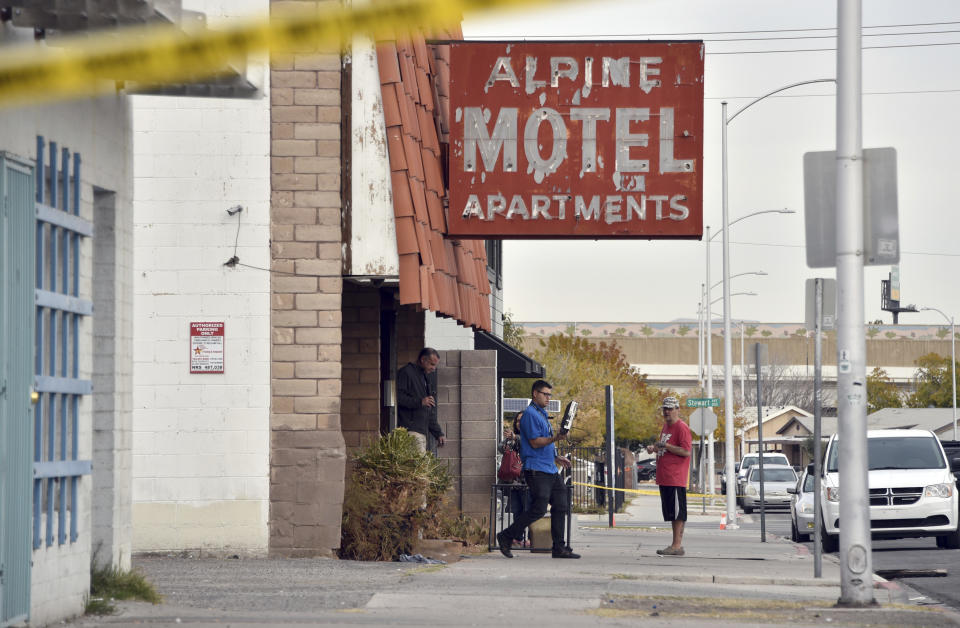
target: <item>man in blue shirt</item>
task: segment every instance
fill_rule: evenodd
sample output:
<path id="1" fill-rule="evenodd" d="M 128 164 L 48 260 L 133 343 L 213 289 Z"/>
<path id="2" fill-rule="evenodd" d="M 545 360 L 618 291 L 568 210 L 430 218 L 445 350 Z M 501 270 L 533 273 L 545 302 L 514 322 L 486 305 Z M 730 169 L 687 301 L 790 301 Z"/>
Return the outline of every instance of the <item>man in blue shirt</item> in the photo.
<path id="1" fill-rule="evenodd" d="M 570 509 L 567 497 L 567 491 L 557 467 L 570 468 L 570 461 L 566 458 L 557 456 L 554 443 L 566 438 L 566 434 L 554 435 L 546 409 L 552 395 L 552 386 L 544 380 L 537 380 L 532 387 L 532 403 L 528 406 L 519 420 L 520 453 L 523 464 L 524 478 L 530 492 L 530 507 L 516 517 L 513 523 L 497 535 L 497 542 L 502 555 L 512 559 L 511 542 L 523 530 L 546 514 L 549 503 L 551 510 L 552 557 L 557 558 L 580 559 L 564 541 L 565 521 Z"/>

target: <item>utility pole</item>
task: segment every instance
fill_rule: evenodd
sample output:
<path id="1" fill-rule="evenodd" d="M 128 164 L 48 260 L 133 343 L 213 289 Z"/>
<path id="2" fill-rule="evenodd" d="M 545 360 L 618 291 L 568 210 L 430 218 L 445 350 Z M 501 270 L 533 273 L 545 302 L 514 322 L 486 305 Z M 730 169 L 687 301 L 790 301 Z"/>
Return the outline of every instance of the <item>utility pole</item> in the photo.
<path id="1" fill-rule="evenodd" d="M 861 114 L 862 107 L 861 42 L 862 0 L 838 0 L 837 111 L 837 147 L 836 261 L 838 292 L 838 335 L 837 344 L 838 386 L 839 484 L 842 488 L 840 495 L 840 540 L 841 594 L 837 605 L 852 607 L 874 605 L 868 489 L 866 421 L 866 355 L 864 313 L 863 160 Z"/>

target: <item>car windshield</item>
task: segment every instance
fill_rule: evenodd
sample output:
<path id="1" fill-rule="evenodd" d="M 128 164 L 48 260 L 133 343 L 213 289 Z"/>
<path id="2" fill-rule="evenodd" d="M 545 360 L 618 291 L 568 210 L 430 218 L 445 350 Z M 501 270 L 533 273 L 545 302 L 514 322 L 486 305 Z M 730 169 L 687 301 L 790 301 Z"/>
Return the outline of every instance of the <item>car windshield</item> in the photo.
<path id="1" fill-rule="evenodd" d="M 767 482 L 783 482 L 796 483 L 797 479 L 795 472 L 791 469 L 773 469 L 767 468 L 763 469 L 763 475 L 759 467 L 752 470 L 750 480 L 752 482 L 759 482 L 762 478 Z"/>
<path id="2" fill-rule="evenodd" d="M 934 437 L 877 437 L 868 439 L 868 470 L 897 469 L 926 469 L 945 468 L 945 463 L 939 446 Z M 836 440 L 832 445 L 827 465 L 827 472 L 838 472 L 839 440 Z"/>
<path id="3" fill-rule="evenodd" d="M 781 454 L 766 454 L 763 456 L 765 464 L 788 464 L 786 457 Z M 742 460 L 741 467 L 743 469 L 749 469 L 759 464 L 759 459 L 756 455 L 750 457 L 746 457 Z"/>

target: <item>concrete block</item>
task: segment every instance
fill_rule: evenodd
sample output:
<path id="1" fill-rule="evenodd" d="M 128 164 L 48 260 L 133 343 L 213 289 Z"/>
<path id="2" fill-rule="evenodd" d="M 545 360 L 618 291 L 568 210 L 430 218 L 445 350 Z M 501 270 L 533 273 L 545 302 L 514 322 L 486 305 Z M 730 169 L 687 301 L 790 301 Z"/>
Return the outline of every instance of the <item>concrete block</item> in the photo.
<path id="1" fill-rule="evenodd" d="M 461 367 L 483 367 L 496 366 L 496 352 L 489 350 L 474 350 L 470 351 L 461 351 Z"/>
<path id="2" fill-rule="evenodd" d="M 461 399 L 461 404 L 465 405 L 470 404 L 496 404 L 496 388 L 488 385 L 462 385 L 460 393 Z"/>
<path id="3" fill-rule="evenodd" d="M 494 459 L 496 444 L 493 439 L 466 439 L 461 436 L 461 454 L 463 458 L 485 458 Z"/>

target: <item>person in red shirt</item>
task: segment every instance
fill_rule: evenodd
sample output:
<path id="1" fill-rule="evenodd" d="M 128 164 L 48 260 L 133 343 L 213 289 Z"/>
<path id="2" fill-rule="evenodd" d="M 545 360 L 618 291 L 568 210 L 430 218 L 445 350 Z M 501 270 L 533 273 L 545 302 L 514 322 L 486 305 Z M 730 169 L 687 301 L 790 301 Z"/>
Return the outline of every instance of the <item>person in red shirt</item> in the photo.
<path id="1" fill-rule="evenodd" d="M 690 429 L 680 417 L 679 403 L 676 397 L 665 397 L 662 403 L 664 423 L 657 442 L 647 447 L 648 453 L 657 453 L 656 472 L 656 482 L 659 486 L 664 520 L 671 522 L 673 536 L 671 545 L 666 548 L 657 550 L 658 555 L 683 556 L 682 538 L 685 522 L 687 518 L 686 491 L 692 445 L 692 439 Z"/>

